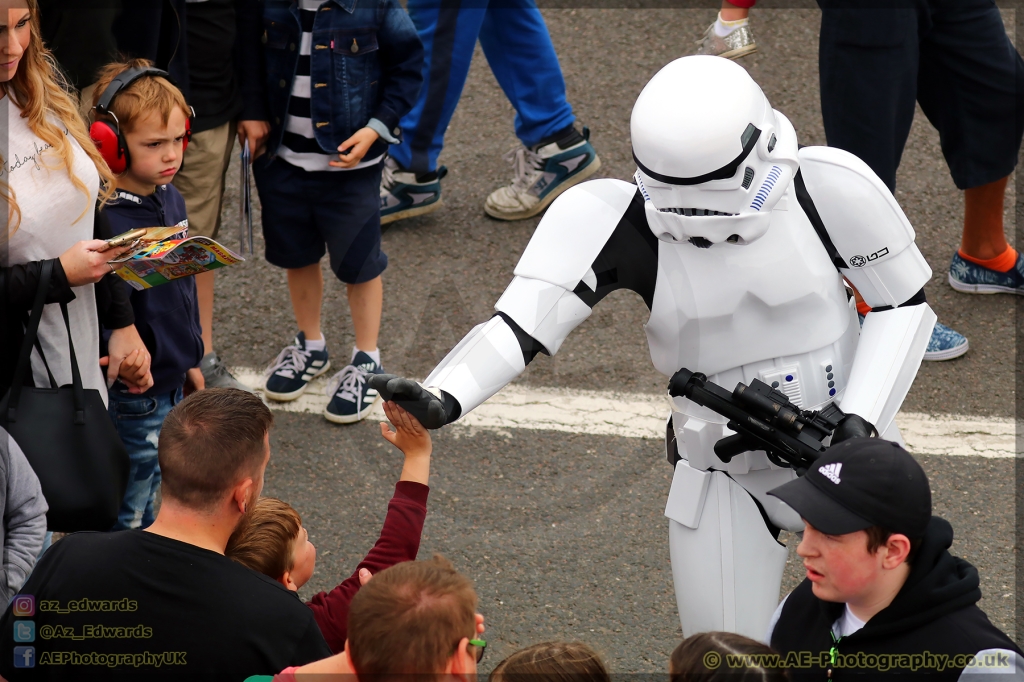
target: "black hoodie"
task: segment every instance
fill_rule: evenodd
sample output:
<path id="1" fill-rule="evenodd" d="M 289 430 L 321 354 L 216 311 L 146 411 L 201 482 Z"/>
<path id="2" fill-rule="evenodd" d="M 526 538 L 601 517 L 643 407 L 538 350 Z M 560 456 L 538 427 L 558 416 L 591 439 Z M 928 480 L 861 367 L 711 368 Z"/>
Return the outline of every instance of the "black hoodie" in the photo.
<path id="1" fill-rule="evenodd" d="M 932 516 L 906 582 L 891 604 L 869 620 L 863 628 L 841 639 L 836 645 L 836 665 L 831 665 L 829 652 L 833 645 L 831 633 L 833 625 L 844 613 L 845 604 L 820 600 L 813 594 L 810 580 L 805 580 L 787 597 L 770 638 L 771 647 L 781 654 L 793 680 L 826 680 L 831 667 L 831 680 L 870 679 L 878 677 L 897 679 L 957 680 L 974 655 L 985 650 L 1000 649 L 1020 655 L 1022 650 L 992 624 L 976 604 L 981 598 L 977 569 L 965 560 L 952 556 L 948 551 L 953 539 L 953 529 L 946 520 Z M 1004 653 L 985 657 L 977 665 L 1008 666 L 1007 673 L 1013 673 L 1015 658 Z"/>

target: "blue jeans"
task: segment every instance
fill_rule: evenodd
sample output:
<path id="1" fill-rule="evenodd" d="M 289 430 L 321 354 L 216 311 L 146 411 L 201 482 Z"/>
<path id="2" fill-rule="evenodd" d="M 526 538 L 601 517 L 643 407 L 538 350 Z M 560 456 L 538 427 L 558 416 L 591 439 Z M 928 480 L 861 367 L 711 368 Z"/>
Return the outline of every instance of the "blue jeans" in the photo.
<path id="1" fill-rule="evenodd" d="M 161 481 L 158 457 L 158 440 L 164 419 L 174 406 L 183 399 L 181 388 L 172 392 L 151 396 L 142 396 L 109 392 L 108 411 L 129 455 L 130 467 L 128 486 L 113 530 L 145 528 L 154 522 L 153 503 Z"/>
<path id="2" fill-rule="evenodd" d="M 425 49 L 424 81 L 415 105 L 402 120 L 403 143 L 391 147 L 389 154 L 404 168 L 423 173 L 435 170 L 446 130 L 461 95 L 478 37 L 493 74 L 515 110 L 515 133 L 525 146 L 532 146 L 573 124 L 575 117 L 567 100 L 562 72 L 544 20 L 533 0 L 506 0 L 440 3 L 435 0 L 408 0 L 408 10 Z"/>

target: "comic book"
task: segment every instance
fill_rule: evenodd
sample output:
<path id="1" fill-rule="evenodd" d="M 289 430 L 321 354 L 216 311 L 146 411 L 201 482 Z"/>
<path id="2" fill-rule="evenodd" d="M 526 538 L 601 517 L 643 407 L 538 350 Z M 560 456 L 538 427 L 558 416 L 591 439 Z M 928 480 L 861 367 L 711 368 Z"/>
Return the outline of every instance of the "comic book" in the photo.
<path id="1" fill-rule="evenodd" d="M 128 251 L 110 263 L 116 273 L 137 291 L 163 284 L 172 280 L 231 265 L 246 260 L 209 237 L 200 236 L 188 238 L 186 230 L 176 226 L 164 228 L 148 228 L 148 232 Z"/>

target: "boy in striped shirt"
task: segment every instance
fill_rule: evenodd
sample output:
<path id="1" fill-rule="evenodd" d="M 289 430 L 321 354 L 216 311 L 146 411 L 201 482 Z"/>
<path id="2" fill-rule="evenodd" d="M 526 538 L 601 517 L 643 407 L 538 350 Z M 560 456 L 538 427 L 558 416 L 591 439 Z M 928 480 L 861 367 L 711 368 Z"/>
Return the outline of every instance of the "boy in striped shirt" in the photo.
<path id="1" fill-rule="evenodd" d="M 399 119 L 411 108 L 422 82 L 422 47 L 411 20 L 395 0 L 268 0 L 248 6 L 244 20 L 250 27 L 262 25 L 263 77 L 255 80 L 266 90 L 267 114 L 271 129 L 266 152 L 252 165 L 261 202 L 267 262 L 286 269 L 294 314 L 299 330 L 292 344 L 285 347 L 266 371 L 265 395 L 281 402 L 298 398 L 313 378 L 330 370 L 331 364 L 320 324 L 323 283 L 319 260 L 329 252 L 331 269 L 346 286 L 356 340 L 349 362 L 329 382 L 330 401 L 323 414 L 337 424 L 363 420 L 379 397 L 366 383 L 367 375 L 383 372 L 377 344 L 383 297 L 381 276 L 388 259 L 381 249 L 379 192 L 382 164 L 388 145 L 400 141 Z"/>

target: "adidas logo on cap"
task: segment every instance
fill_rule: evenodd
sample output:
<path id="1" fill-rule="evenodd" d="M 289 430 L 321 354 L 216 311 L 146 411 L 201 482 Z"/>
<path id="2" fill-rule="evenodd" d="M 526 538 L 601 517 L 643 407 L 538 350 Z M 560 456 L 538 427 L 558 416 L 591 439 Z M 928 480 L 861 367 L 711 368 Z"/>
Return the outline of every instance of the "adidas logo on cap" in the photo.
<path id="1" fill-rule="evenodd" d="M 839 484 L 841 480 L 839 476 L 842 467 L 842 463 L 831 463 L 818 468 L 818 472 L 830 480 L 835 484 Z"/>

